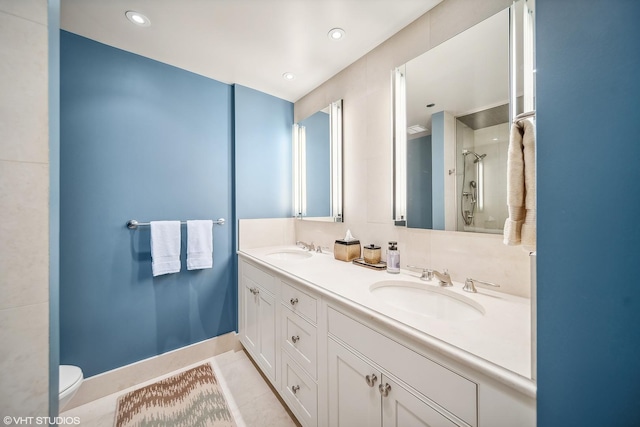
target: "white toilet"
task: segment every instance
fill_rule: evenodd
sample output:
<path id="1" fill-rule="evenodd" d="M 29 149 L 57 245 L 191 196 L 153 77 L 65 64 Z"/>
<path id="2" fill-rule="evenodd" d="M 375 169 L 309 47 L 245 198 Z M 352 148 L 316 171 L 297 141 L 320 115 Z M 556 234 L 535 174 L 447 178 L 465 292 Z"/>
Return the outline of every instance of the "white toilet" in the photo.
<path id="1" fill-rule="evenodd" d="M 59 365 L 59 411 L 62 411 L 65 406 L 66 406 L 78 390 L 83 380 L 83 373 L 80 367 L 68 365 Z"/>

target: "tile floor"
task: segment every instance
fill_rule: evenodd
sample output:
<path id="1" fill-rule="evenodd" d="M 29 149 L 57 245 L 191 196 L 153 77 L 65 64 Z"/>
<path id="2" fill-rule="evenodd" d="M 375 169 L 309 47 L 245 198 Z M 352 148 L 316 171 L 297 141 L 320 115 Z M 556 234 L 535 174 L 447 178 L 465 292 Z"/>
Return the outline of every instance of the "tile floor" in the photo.
<path id="1" fill-rule="evenodd" d="M 112 427 L 114 423 L 116 404 L 118 397 L 130 391 L 173 375 L 188 368 L 208 362 L 212 365 L 215 374 L 223 390 L 231 411 L 238 427 L 294 427 L 300 425 L 292 418 L 244 351 L 230 351 L 183 368 L 179 370 L 99 399 L 81 406 L 63 412 L 59 415 L 66 417 L 79 417 L 81 426 L 96 427 Z"/>

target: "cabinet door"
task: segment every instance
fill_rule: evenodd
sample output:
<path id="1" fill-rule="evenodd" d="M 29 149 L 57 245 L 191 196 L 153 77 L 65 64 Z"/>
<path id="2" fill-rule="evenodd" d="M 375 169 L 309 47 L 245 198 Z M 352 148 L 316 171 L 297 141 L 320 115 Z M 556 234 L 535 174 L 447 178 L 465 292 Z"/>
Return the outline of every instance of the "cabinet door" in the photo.
<path id="1" fill-rule="evenodd" d="M 328 344 L 328 358 L 329 370 L 328 374 L 329 422 L 332 427 L 370 427 L 381 426 L 381 397 L 378 387 L 382 376 L 380 372 L 373 368 L 364 360 L 330 338 Z"/>
<path id="2" fill-rule="evenodd" d="M 258 323 L 257 328 L 259 332 L 259 347 L 258 356 L 264 370 L 265 375 L 275 382 L 276 325 L 275 306 L 275 297 L 264 289 L 258 288 L 257 298 L 258 302 L 257 319 Z"/>
<path id="3" fill-rule="evenodd" d="M 256 292 L 258 288 L 257 284 L 247 277 L 243 275 L 242 279 L 241 294 L 242 308 L 241 306 L 242 320 L 240 332 L 241 341 L 250 353 L 257 357 L 259 350 L 259 338 L 258 305 L 259 298 Z"/>
<path id="4" fill-rule="evenodd" d="M 431 407 L 423 400 L 418 397 L 384 375 L 381 380 L 382 410 L 383 427 L 456 427 L 457 425 Z"/>

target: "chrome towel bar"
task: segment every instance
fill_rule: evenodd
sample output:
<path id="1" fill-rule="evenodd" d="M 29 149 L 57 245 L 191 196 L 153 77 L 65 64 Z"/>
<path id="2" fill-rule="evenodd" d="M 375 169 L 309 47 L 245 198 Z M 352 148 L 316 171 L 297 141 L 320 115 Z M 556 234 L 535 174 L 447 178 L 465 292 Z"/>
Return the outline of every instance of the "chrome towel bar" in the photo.
<path id="1" fill-rule="evenodd" d="M 150 222 L 144 223 L 136 221 L 138 220 L 133 219 L 128 221 L 127 220 L 126 227 L 133 230 L 134 230 L 142 226 L 150 226 Z M 213 220 L 213 223 L 219 225 L 223 225 L 225 224 L 225 220 L 224 218 L 220 218 L 216 220 Z M 180 221 L 181 224 L 185 224 L 188 222 L 184 221 Z"/>

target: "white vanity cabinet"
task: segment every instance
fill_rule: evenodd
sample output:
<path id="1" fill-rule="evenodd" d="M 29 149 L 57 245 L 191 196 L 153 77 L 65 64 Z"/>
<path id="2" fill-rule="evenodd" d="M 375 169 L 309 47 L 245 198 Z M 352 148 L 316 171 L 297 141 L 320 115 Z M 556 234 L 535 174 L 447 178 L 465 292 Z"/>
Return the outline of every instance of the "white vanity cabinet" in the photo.
<path id="1" fill-rule="evenodd" d="M 400 427 L 404 426 L 417 427 L 451 427 L 460 426 L 438 412 L 429 404 L 427 399 L 403 385 L 398 381 L 394 381 L 391 376 L 374 367 L 373 363 L 358 355 L 336 341 L 330 338 L 328 344 L 329 378 L 329 405 L 330 425 L 340 427 L 363 426 Z"/>
<path id="2" fill-rule="evenodd" d="M 312 292 L 304 290 L 284 279 L 277 273 L 240 258 L 239 263 L 239 336 L 244 347 L 270 381 L 302 425 L 306 427 L 318 427 L 318 341 L 317 322 L 319 297 Z"/>
<path id="3" fill-rule="evenodd" d="M 281 395 L 303 426 L 314 427 L 318 426 L 318 387 L 317 383 L 318 369 L 318 341 L 317 324 L 318 298 L 313 292 L 305 291 L 286 281 L 280 281 L 281 300 L 280 323 L 281 373 Z"/>
<path id="4" fill-rule="evenodd" d="M 418 342 L 404 338 L 392 328 L 379 326 L 372 323 L 375 318 L 357 313 L 347 306 L 329 304 L 327 308 L 328 340 L 328 408 L 330 425 L 415 426 L 522 427 L 536 425 L 535 408 L 535 398 L 522 393 L 498 380 L 431 350 Z M 356 404 L 363 408 L 368 407 L 364 402 L 369 401 L 377 393 L 378 401 L 380 421 L 371 421 L 371 413 L 376 413 L 378 409 L 374 408 L 360 411 L 350 407 Z M 378 378 L 371 387 L 374 375 Z"/>
<path id="5" fill-rule="evenodd" d="M 249 263 L 242 261 L 239 266 L 239 299 L 240 303 L 239 312 L 239 333 L 241 342 L 260 367 L 265 375 L 275 384 L 277 379 L 276 374 L 276 297 L 277 285 L 275 277 Z"/>
<path id="6" fill-rule="evenodd" d="M 329 306 L 328 310 L 329 352 L 329 408 L 331 424 L 346 426 L 352 425 L 407 426 L 477 426 L 477 384 L 398 343 Z M 372 402 L 377 394 L 376 408 L 350 413 L 352 404 L 349 400 L 358 400 L 366 396 L 366 400 Z M 377 412 L 377 420 L 369 419 Z"/>
<path id="7" fill-rule="evenodd" d="M 446 348 L 426 334 L 420 336 L 405 325 L 365 308 L 354 301 L 322 287 L 293 275 L 284 268 L 270 267 L 268 262 L 241 255 L 239 263 L 239 335 L 244 347 L 271 382 L 291 411 L 304 427 L 371 427 L 457 426 L 464 427 L 534 427 L 536 423 L 535 408 L 535 391 L 514 374 L 467 353 Z"/>

